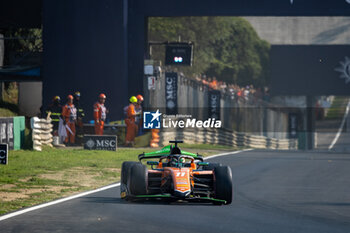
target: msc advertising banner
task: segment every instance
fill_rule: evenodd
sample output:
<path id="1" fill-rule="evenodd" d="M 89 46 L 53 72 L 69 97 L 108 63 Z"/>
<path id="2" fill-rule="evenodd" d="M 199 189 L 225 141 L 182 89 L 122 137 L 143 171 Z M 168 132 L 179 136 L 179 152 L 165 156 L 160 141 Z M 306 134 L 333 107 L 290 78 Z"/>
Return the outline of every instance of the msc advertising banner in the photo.
<path id="1" fill-rule="evenodd" d="M 177 73 L 173 72 L 166 72 L 165 75 L 165 89 L 166 109 L 166 114 L 170 114 L 169 115 L 173 114 L 177 114 L 178 110 L 177 95 L 178 84 L 177 86 L 178 81 L 178 77 Z"/>
<path id="2" fill-rule="evenodd" d="M 221 95 L 220 91 L 214 90 L 210 90 L 208 93 L 208 118 L 215 118 L 213 119 L 219 120 L 220 118 L 220 103 Z"/>
<path id="3" fill-rule="evenodd" d="M 93 150 L 105 150 L 116 151 L 117 149 L 117 136 L 113 135 L 84 135 L 84 149 Z"/>

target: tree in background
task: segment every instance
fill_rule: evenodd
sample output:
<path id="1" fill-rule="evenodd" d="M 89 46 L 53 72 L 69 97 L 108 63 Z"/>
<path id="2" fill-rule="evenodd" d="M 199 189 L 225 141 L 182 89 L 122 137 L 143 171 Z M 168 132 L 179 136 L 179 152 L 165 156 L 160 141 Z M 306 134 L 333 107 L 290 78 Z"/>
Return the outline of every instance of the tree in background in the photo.
<path id="1" fill-rule="evenodd" d="M 249 22 L 242 18 L 238 17 L 158 17 L 149 18 L 149 41 L 178 41 L 179 37 L 184 41 L 191 41 L 195 43 L 193 67 L 188 67 L 182 66 L 180 70 L 188 76 L 194 76 L 198 74 L 205 74 L 212 77 L 216 77 L 219 80 L 229 83 L 235 83 L 241 85 L 245 85 L 252 84 L 256 86 L 263 86 L 267 84 L 269 73 L 269 53 L 270 45 L 265 41 L 259 38 L 257 34 Z M 153 48 L 152 59 L 164 61 L 165 52 L 164 47 Z"/>
<path id="2" fill-rule="evenodd" d="M 4 53 L 0 52 L 0 56 L 4 56 L 0 60 L 3 61 L 3 64 L 0 63 L 0 69 L 10 67 L 18 67 L 22 65 L 29 65 L 25 63 L 31 59 L 33 53 L 38 53 L 42 52 L 43 48 L 42 37 L 42 29 L 15 28 L 17 29 L 4 29 L 0 31 L 0 33 L 5 39 L 3 44 L 4 46 Z M 18 92 L 17 83 L 13 82 L 0 82 L 0 102 L 4 101 L 5 102 L 13 104 L 17 104 L 18 100 Z M 36 65 L 40 65 L 40 61 L 38 61 Z M 35 61 L 39 59 L 35 59 Z"/>
<path id="3" fill-rule="evenodd" d="M 3 33 L 6 38 L 5 43 L 5 59 L 4 66 L 17 65 L 11 63 L 14 63 L 10 61 L 10 53 L 21 53 L 25 56 L 30 56 L 31 53 L 36 52 L 42 52 L 43 48 L 42 35 L 42 29 L 34 29 L 20 28 L 18 29 L 9 29 L 4 31 Z"/>

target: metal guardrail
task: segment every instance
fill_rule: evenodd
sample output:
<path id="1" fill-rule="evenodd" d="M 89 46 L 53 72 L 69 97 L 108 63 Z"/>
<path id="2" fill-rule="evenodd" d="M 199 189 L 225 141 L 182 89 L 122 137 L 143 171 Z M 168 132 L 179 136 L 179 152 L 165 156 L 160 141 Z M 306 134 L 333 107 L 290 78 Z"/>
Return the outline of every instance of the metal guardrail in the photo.
<path id="1" fill-rule="evenodd" d="M 239 147 L 246 147 L 264 149 L 279 149 L 283 150 L 294 149 L 298 149 L 298 139 L 279 139 L 271 138 L 267 137 L 235 132 L 224 129 L 188 129 L 184 130 L 176 129 L 171 130 L 162 130 L 160 133 L 160 144 L 167 144 L 169 140 L 173 140 L 175 138 L 178 140 L 182 140 L 186 143 L 193 144 L 213 144 L 230 146 Z"/>

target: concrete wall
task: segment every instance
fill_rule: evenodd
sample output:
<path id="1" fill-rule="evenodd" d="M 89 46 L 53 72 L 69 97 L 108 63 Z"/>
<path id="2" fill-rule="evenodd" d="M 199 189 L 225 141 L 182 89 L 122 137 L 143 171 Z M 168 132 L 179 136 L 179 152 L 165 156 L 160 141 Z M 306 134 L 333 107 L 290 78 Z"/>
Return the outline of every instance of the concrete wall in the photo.
<path id="1" fill-rule="evenodd" d="M 23 115 L 31 117 L 36 116 L 40 113 L 40 108 L 42 104 L 42 82 L 19 82 L 19 101 L 18 99 L 20 115 Z"/>

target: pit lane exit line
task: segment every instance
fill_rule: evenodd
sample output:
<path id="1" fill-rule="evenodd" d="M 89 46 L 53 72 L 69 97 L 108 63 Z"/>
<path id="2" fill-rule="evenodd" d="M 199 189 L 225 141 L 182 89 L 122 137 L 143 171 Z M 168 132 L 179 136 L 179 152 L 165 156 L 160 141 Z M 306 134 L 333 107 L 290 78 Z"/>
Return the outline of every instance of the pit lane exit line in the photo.
<path id="1" fill-rule="evenodd" d="M 350 99 L 347 105 L 346 110 L 343 117 L 341 124 L 336 135 L 328 149 L 329 150 L 331 150 L 336 143 L 341 134 L 342 131 L 345 123 L 345 121 L 349 113 L 350 105 Z"/>

